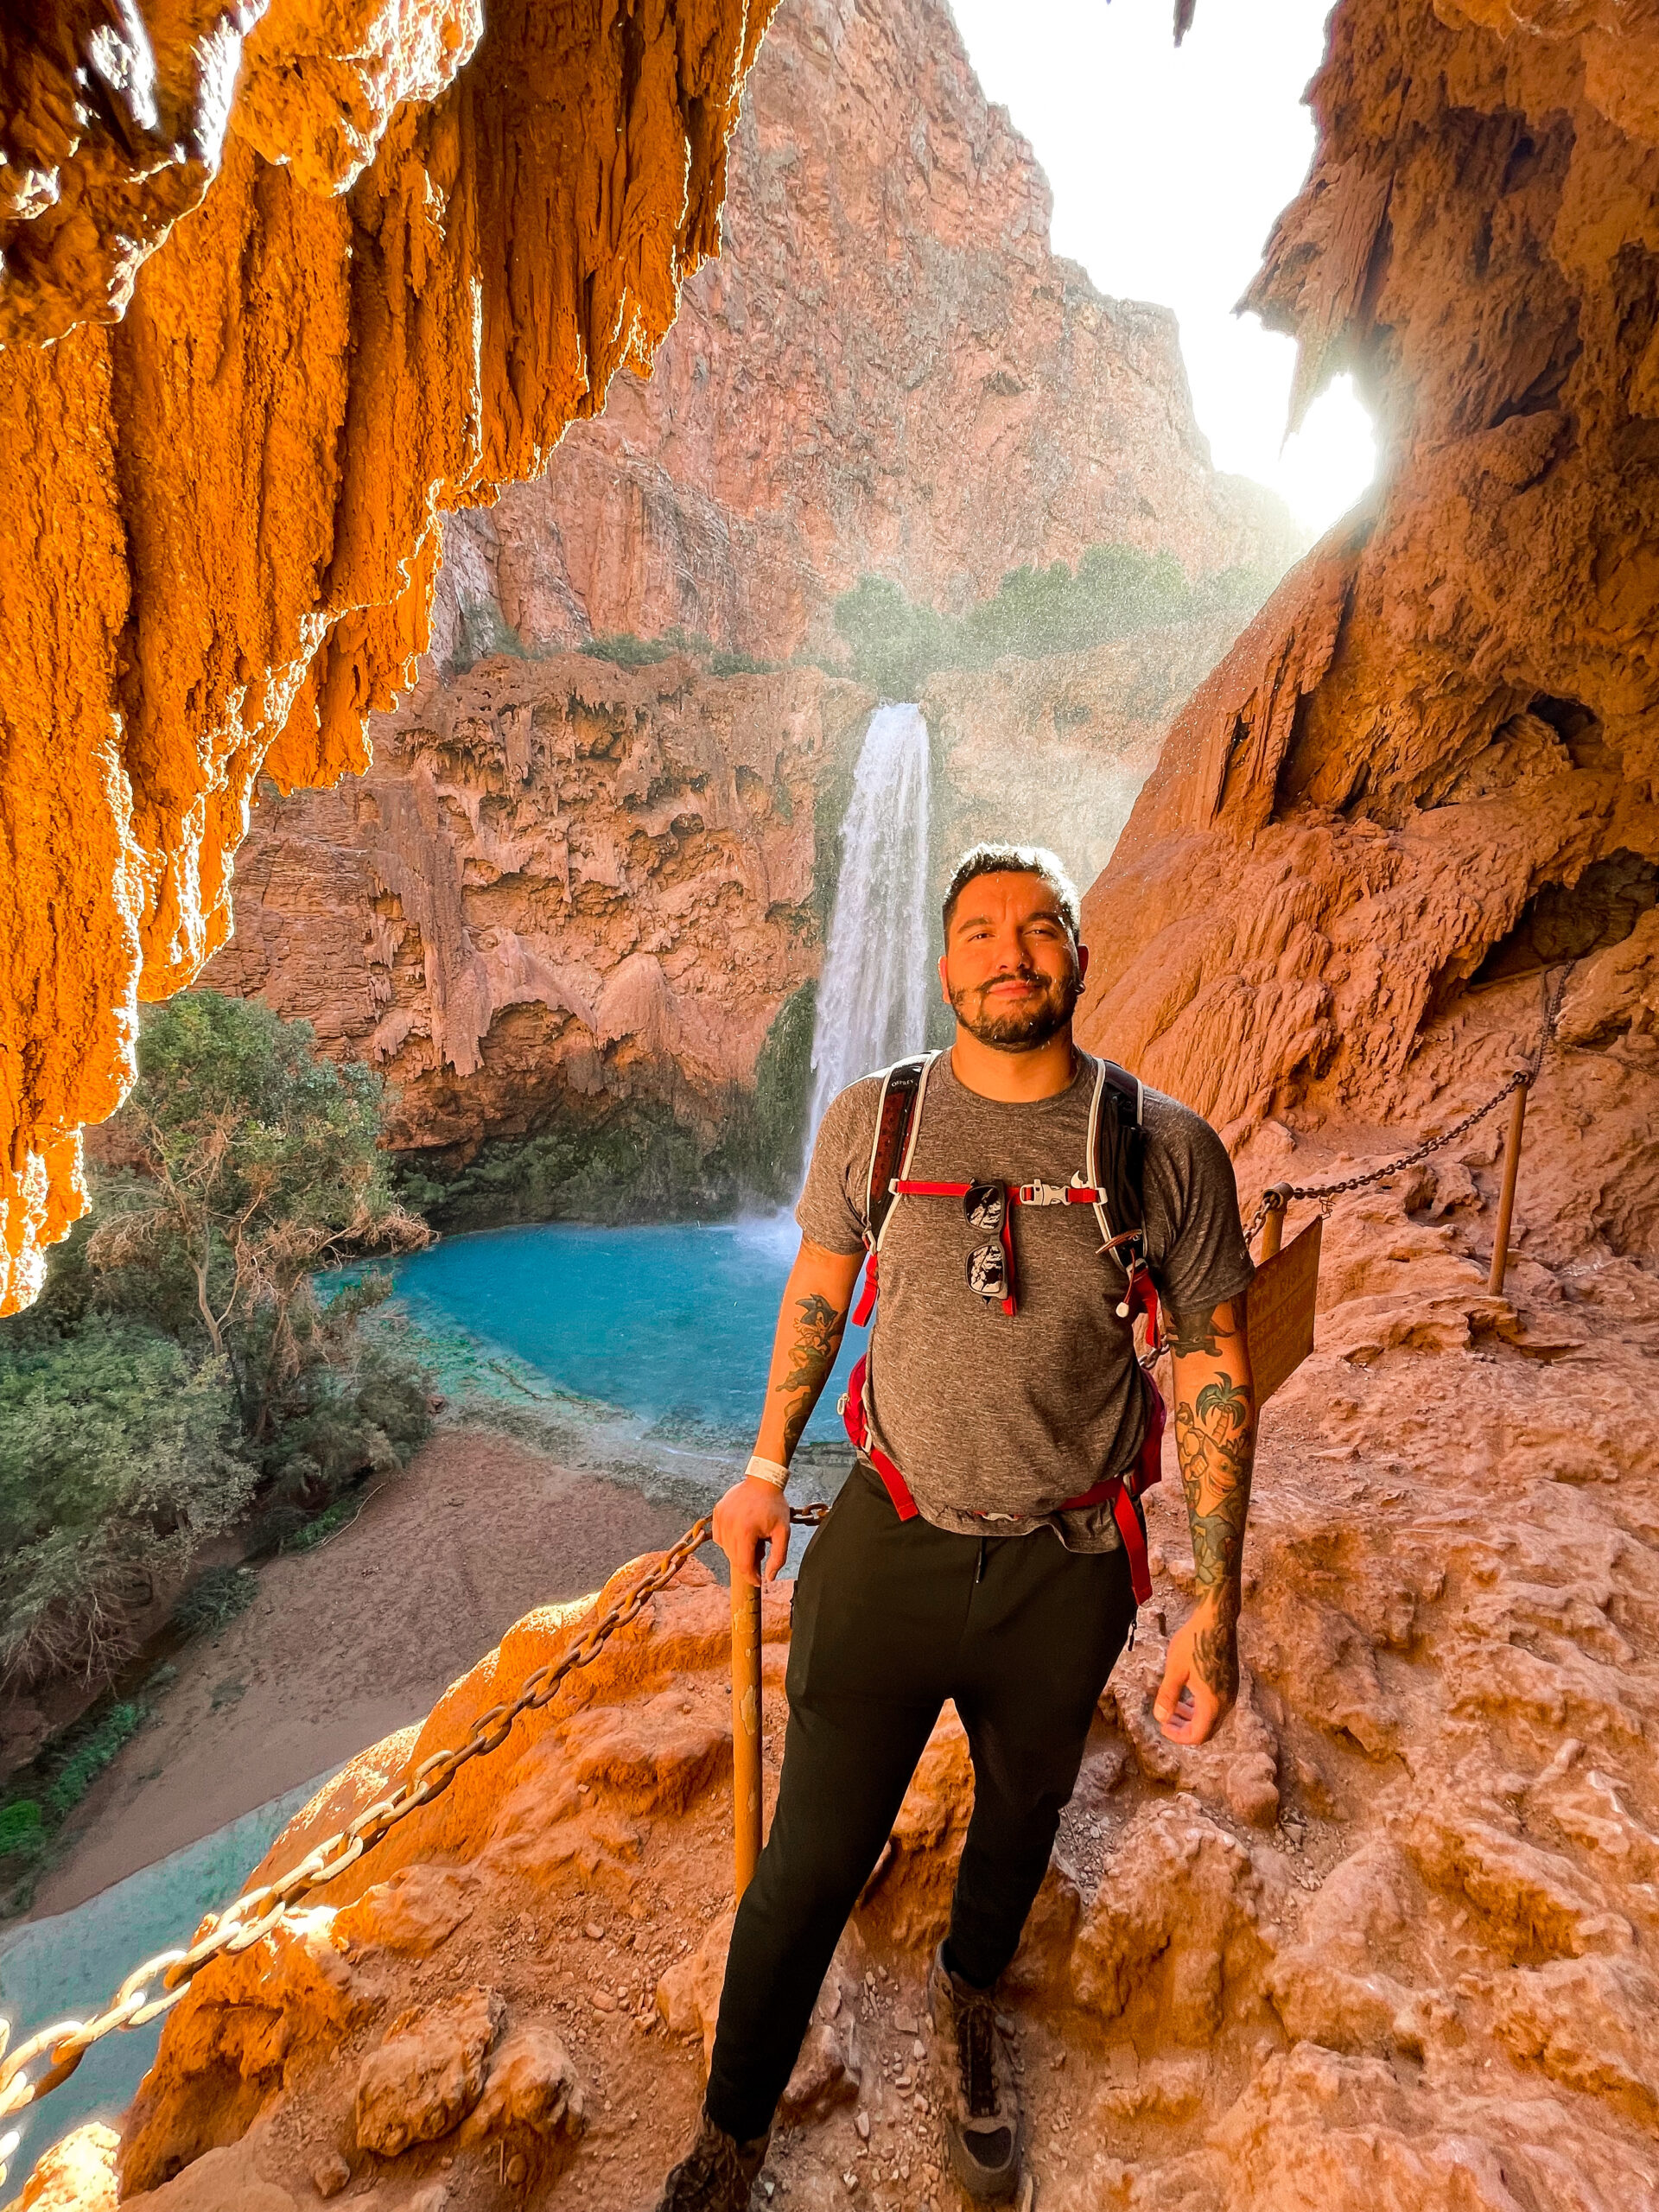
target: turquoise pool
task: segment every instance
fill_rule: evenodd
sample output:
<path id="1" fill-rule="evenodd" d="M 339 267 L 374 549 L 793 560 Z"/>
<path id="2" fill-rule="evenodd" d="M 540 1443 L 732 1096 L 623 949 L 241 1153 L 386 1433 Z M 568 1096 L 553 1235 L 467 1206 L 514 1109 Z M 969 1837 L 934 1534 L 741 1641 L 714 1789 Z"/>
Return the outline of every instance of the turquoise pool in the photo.
<path id="1" fill-rule="evenodd" d="M 644 1438 L 671 1451 L 677 1444 L 721 1457 L 748 1452 L 758 1420 L 779 1303 L 799 1237 L 787 1217 L 776 1222 L 612 1228 L 550 1224 L 448 1237 L 397 1266 L 397 1287 L 416 1320 L 442 1319 L 505 1349 L 559 1389 L 636 1417 Z M 841 1439 L 835 1404 L 863 1338 L 849 1328 L 836 1371 L 805 1434 L 808 1443 Z"/>

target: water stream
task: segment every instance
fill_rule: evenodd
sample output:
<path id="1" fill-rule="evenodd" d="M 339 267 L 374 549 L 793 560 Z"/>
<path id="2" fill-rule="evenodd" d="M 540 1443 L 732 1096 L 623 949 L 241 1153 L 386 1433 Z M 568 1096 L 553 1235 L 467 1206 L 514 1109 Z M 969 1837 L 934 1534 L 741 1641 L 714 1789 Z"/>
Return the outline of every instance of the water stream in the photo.
<path id="1" fill-rule="evenodd" d="M 283 1825 L 329 1777 L 321 1775 L 114 1885 L 69 1912 L 25 1923 L 0 1936 L 0 2015 L 11 2024 L 13 2045 L 54 2021 L 91 2015 L 103 2007 L 124 1975 L 146 1955 L 188 1944 L 201 1917 L 236 1895 Z M 46 2101 L 0 2125 L 0 2137 L 15 2126 L 22 2140 L 0 2195 L 9 2203 L 39 2155 L 71 2129 L 94 2117 L 113 2122 L 132 2096 L 154 2056 L 163 2024 L 158 2019 L 143 2028 L 118 2032 L 93 2047 L 73 2076 Z"/>
<path id="2" fill-rule="evenodd" d="M 930 989 L 926 899 L 929 842 L 929 751 L 927 726 L 918 705 L 880 706 L 871 716 L 857 762 L 851 799 L 842 826 L 842 859 L 817 995 L 809 1131 L 815 1133 L 829 1102 L 851 1082 L 923 1046 Z"/>

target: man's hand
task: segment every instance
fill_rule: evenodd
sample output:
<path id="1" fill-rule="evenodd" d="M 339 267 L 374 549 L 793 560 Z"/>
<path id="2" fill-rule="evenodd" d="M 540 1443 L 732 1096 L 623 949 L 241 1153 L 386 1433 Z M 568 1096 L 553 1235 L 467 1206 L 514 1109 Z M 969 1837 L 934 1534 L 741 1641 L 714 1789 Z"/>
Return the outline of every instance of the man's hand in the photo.
<path id="1" fill-rule="evenodd" d="M 1235 1632 L 1231 1624 L 1217 1621 L 1213 1607 L 1206 1604 L 1197 1608 L 1168 1640 L 1164 1675 L 1154 1707 L 1154 1716 L 1166 1739 L 1179 1744 L 1200 1745 L 1212 1735 L 1236 1696 L 1237 1669 Z M 1211 1684 L 1231 1684 L 1224 1693 Z"/>
<path id="2" fill-rule="evenodd" d="M 730 1561 L 734 1580 L 753 1586 L 775 1579 L 784 1564 L 790 1533 L 789 1509 L 783 1492 L 760 1478 L 747 1478 L 730 1488 L 716 1506 L 714 1516 L 714 1535 Z M 763 1574 L 757 1573 L 757 1563 L 763 1547 L 766 1554 Z"/>
<path id="3" fill-rule="evenodd" d="M 1209 1739 L 1236 1698 L 1238 1681 L 1236 1626 L 1241 1604 L 1242 1557 L 1253 1468 L 1256 1412 L 1243 1299 L 1221 1302 L 1205 1313 L 1168 1315 L 1173 1358 L 1174 1429 L 1192 1537 L 1196 1602 L 1192 1613 L 1169 1640 L 1164 1677 L 1154 1706 L 1154 1716 L 1168 1741 L 1197 1745 Z"/>

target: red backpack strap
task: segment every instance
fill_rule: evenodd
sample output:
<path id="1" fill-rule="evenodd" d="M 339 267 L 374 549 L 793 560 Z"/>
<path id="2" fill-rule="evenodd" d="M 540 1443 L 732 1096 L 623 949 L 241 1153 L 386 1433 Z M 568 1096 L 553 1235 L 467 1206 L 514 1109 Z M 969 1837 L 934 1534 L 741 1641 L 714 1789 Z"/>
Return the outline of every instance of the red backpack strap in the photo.
<path id="1" fill-rule="evenodd" d="M 849 1376 L 848 1390 L 840 1402 L 842 1421 L 850 1442 L 872 1463 L 883 1483 L 901 1522 L 917 1517 L 918 1510 L 900 1471 L 889 1456 L 870 1440 L 864 1398 L 868 1353 L 860 1357 Z"/>
<path id="2" fill-rule="evenodd" d="M 892 1185 L 900 1179 L 913 1153 L 928 1072 L 936 1055 L 928 1054 L 897 1062 L 885 1072 L 873 1137 L 865 1192 L 865 1237 L 869 1254 L 861 1296 L 851 1318 L 855 1325 L 864 1325 L 871 1317 L 878 1294 L 878 1251 L 896 1198 Z"/>

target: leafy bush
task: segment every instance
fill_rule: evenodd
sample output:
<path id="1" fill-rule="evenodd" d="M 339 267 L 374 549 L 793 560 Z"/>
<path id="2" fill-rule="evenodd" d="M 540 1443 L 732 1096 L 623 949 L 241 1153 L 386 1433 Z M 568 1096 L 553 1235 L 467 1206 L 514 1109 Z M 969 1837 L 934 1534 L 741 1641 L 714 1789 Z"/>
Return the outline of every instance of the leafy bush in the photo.
<path id="1" fill-rule="evenodd" d="M 216 1633 L 246 1610 L 258 1592 L 257 1575 L 245 1567 L 221 1564 L 207 1569 L 184 1592 L 173 1608 L 171 1621 L 185 1636 Z"/>
<path id="2" fill-rule="evenodd" d="M 153 1718 L 151 1708 L 142 1700 L 124 1700 L 111 1705 L 83 1730 L 73 1732 L 59 1751 L 44 1802 L 47 1814 L 59 1821 L 73 1810 L 123 1747 Z"/>
<path id="3" fill-rule="evenodd" d="M 679 654 L 709 661 L 715 656 L 711 640 L 704 634 L 688 632 L 676 626 L 651 640 L 632 632 L 607 633 L 588 639 L 579 649 L 583 654 L 626 668 L 654 664 Z"/>
<path id="4" fill-rule="evenodd" d="M 1073 570 L 1058 560 L 1045 569 L 1026 567 L 1006 575 L 995 594 L 957 619 L 912 604 L 899 585 L 868 575 L 834 604 L 835 627 L 849 648 L 855 674 L 887 698 L 914 698 L 934 671 L 944 667 L 982 668 L 1004 654 L 1027 658 L 1081 651 L 1150 626 L 1190 620 L 1225 607 L 1243 611 L 1260 602 L 1275 579 L 1266 569 L 1239 568 L 1191 585 L 1172 556 L 1148 556 L 1124 545 L 1091 547 Z"/>
<path id="5" fill-rule="evenodd" d="M 153 1010 L 140 1035 L 138 1084 L 118 1119 L 118 1132 L 137 1155 L 138 1172 L 111 1179 L 99 1190 L 99 1222 L 85 1249 L 86 1266 L 104 1281 L 107 1302 L 155 1321 L 184 1340 L 201 1339 L 230 1364 L 247 1434 L 263 1441 L 279 1418 L 281 1395 L 330 1352 L 311 1287 L 313 1275 L 352 1251 L 416 1249 L 430 1233 L 392 1198 L 387 1159 L 378 1147 L 384 1087 L 365 1066 L 318 1058 L 308 1024 L 283 1021 L 262 1003 L 196 990 Z"/>
<path id="6" fill-rule="evenodd" d="M 509 624 L 494 600 L 461 599 L 458 608 L 458 633 L 448 666 L 452 674 L 464 674 L 482 659 L 502 654 L 525 660 L 531 657 L 518 631 Z"/>
<path id="7" fill-rule="evenodd" d="M 36 1799 L 17 1796 L 0 1805 L 0 1858 L 29 1851 L 41 1835 L 42 1826 L 41 1808 Z"/>
<path id="8" fill-rule="evenodd" d="M 371 1273 L 325 1306 L 313 1287 L 316 1272 L 366 1249 L 407 1250 L 430 1236 L 392 1197 L 388 1159 L 378 1147 L 383 1090 L 368 1069 L 319 1059 L 308 1026 L 283 1021 L 264 1005 L 195 991 L 149 1013 L 139 1039 L 139 1082 L 113 1128 L 124 1168 L 97 1180 L 92 1217 L 53 1254 L 39 1309 L 0 1325 L 0 1684 L 71 1671 L 87 1684 L 107 1681 L 132 1648 L 135 1617 L 181 1579 L 202 1541 L 255 1510 L 270 1540 L 315 1516 L 359 1473 L 400 1465 L 429 1428 L 426 1377 L 405 1349 L 359 1332 L 361 1316 L 388 1294 L 388 1278 Z M 183 1604 L 211 1609 L 233 1584 L 208 1578 Z"/>
<path id="9" fill-rule="evenodd" d="M 121 1750 L 153 1718 L 152 1707 L 141 1699 L 111 1702 L 66 1732 L 15 1777 L 0 1809 L 0 1919 L 28 1910 L 35 1880 L 63 1822 Z"/>
<path id="10" fill-rule="evenodd" d="M 777 672 L 782 664 L 779 662 L 755 658 L 745 652 L 721 649 L 714 652 L 710 660 L 710 673 L 718 677 L 747 674 L 768 674 Z"/>
<path id="11" fill-rule="evenodd" d="M 92 1315 L 67 1339 L 45 1322 L 0 1333 L 0 1681 L 10 1686 L 67 1672 L 88 1683 L 106 1681 L 132 1649 L 130 1618 L 182 1572 L 194 1550 L 239 1516 L 252 1493 L 257 1471 L 237 1447 L 236 1405 L 223 1359 L 195 1359 L 157 1328 L 123 1317 Z"/>

